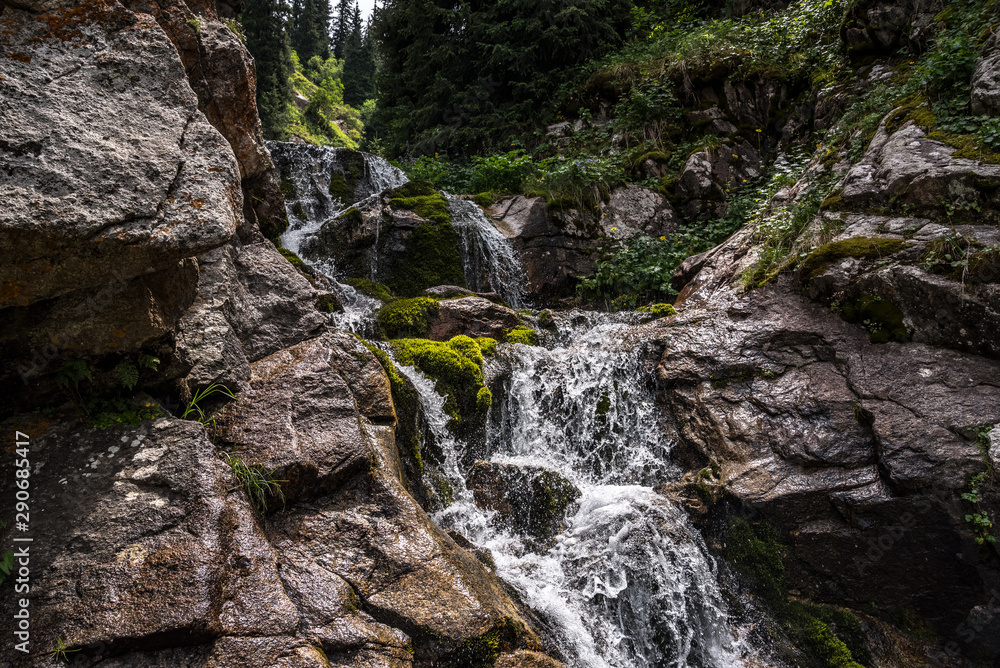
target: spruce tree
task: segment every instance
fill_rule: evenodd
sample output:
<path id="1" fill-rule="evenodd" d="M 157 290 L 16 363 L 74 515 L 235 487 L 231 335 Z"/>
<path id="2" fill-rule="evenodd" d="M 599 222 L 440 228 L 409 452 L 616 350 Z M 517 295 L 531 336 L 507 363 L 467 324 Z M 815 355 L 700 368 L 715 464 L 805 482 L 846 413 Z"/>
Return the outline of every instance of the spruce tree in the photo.
<path id="1" fill-rule="evenodd" d="M 539 0 L 531 3 L 520 0 L 389 0 L 380 11 L 375 27 L 383 58 L 378 78 L 379 100 L 378 120 L 386 130 L 389 150 L 400 151 L 407 142 L 413 151 L 426 154 L 440 151 L 477 152 L 509 145 L 509 136 L 552 119 L 551 94 L 585 63 L 620 45 L 631 25 L 630 0 Z"/>
<path id="2" fill-rule="evenodd" d="M 366 100 L 374 97 L 374 46 L 370 37 L 363 29 L 363 23 L 359 5 L 355 4 L 351 24 L 351 30 L 344 47 L 344 66 L 342 80 L 344 87 L 344 101 L 351 106 L 360 107 Z"/>
<path id="3" fill-rule="evenodd" d="M 291 29 L 291 43 L 302 63 L 306 63 L 315 55 L 325 60 L 329 55 L 330 50 L 329 39 L 330 9 L 329 0 L 295 0 L 293 7 L 293 19 Z"/>
<path id="4" fill-rule="evenodd" d="M 336 16 L 332 27 L 331 44 L 334 56 L 339 59 L 343 59 L 345 55 L 345 47 L 351 33 L 354 11 L 349 0 L 339 0 L 336 10 Z"/>
<path id="5" fill-rule="evenodd" d="M 288 9 L 278 0 L 245 0 L 240 16 L 240 21 L 244 29 L 247 47 L 254 58 L 257 74 L 257 104 L 264 136 L 270 139 L 286 139 L 288 134 L 289 114 L 288 108 L 292 98 L 292 87 L 289 80 L 292 70 L 290 47 L 284 28 L 282 14 Z"/>

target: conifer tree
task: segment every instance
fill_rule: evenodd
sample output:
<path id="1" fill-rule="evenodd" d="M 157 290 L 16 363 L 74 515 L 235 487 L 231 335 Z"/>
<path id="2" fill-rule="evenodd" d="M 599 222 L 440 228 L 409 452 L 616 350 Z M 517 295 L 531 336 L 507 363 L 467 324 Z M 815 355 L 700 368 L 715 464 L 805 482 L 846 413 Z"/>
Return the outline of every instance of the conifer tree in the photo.
<path id="1" fill-rule="evenodd" d="M 254 57 L 257 73 L 257 104 L 264 136 L 271 139 L 286 139 L 289 120 L 288 107 L 292 97 L 292 89 L 289 79 L 292 69 L 289 41 L 284 31 L 283 14 L 287 9 L 280 0 L 245 0 L 239 19 L 245 31 L 247 48 Z"/>
<path id="2" fill-rule="evenodd" d="M 334 56 L 339 59 L 343 59 L 345 55 L 345 47 L 352 30 L 352 22 L 354 15 L 354 9 L 351 5 L 350 0 L 339 0 L 336 10 L 336 15 L 332 30 L 331 43 Z"/>
<path id="3" fill-rule="evenodd" d="M 366 100 L 374 97 L 374 78 L 375 62 L 374 45 L 368 33 L 364 28 L 359 4 L 355 4 L 351 24 L 351 30 L 344 46 L 344 68 L 342 78 L 344 86 L 344 101 L 351 106 L 360 107 Z"/>
<path id="4" fill-rule="evenodd" d="M 291 29 L 291 43 L 302 63 L 306 63 L 315 56 L 325 59 L 329 56 L 330 50 L 329 38 L 330 16 L 330 7 L 329 0 L 295 0 L 293 7 L 293 15 Z"/>
<path id="5" fill-rule="evenodd" d="M 508 136 L 551 119 L 551 92 L 573 77 L 580 66 L 620 45 L 631 25 L 630 0 L 467 0 L 389 0 L 380 11 L 375 28 L 383 60 L 378 76 L 379 102 L 377 120 L 386 131 L 389 151 L 401 151 L 406 142 L 416 152 L 425 154 L 441 151 L 476 152 L 509 145 Z"/>

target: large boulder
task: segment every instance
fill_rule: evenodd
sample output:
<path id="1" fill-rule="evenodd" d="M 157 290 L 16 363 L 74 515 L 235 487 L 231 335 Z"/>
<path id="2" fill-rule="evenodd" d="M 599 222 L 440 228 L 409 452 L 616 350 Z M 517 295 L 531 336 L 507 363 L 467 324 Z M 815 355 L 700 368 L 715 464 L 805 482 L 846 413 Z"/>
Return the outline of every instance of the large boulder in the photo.
<path id="1" fill-rule="evenodd" d="M 957 149 L 928 138 L 920 127 L 909 121 L 893 133 L 888 122 L 883 122 L 861 161 L 852 167 L 843 183 L 842 206 L 850 211 L 897 212 L 932 218 L 947 218 L 948 223 L 978 221 L 995 224 L 1000 201 L 1000 165 L 982 163 L 969 159 L 952 157 Z"/>
<path id="2" fill-rule="evenodd" d="M 0 189 L 5 205 L 0 213 L 0 308 L 28 304 L 161 271 L 229 241 L 241 221 L 243 204 L 238 165 L 228 144 L 200 111 L 174 46 L 155 22 L 145 20 L 116 4 L 87 2 L 37 15 L 7 9 L 0 34 L 3 43 L 5 122 L 0 130 L 0 168 L 9 175 Z"/>
<path id="3" fill-rule="evenodd" d="M 973 114 L 983 114 L 996 115 L 1000 114 L 1000 33 L 994 33 L 986 45 L 983 55 L 977 64 L 972 80 L 970 108 Z"/>

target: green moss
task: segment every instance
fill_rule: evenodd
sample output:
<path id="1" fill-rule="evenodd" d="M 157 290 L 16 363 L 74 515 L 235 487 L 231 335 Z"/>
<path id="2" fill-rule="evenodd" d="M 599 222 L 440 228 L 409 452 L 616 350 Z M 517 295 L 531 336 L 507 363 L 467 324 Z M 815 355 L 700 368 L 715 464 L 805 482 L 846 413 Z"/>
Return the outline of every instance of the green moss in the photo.
<path id="1" fill-rule="evenodd" d="M 453 432 L 464 426 L 483 422 L 492 402 L 492 396 L 484 385 L 482 367 L 483 359 L 481 349 L 476 341 L 466 336 L 458 336 L 447 342 L 437 342 L 424 339 L 401 339 L 391 342 L 397 358 L 401 364 L 414 366 L 434 380 L 436 392 L 446 397 L 444 409 L 450 416 L 449 427 Z"/>
<path id="2" fill-rule="evenodd" d="M 317 300 L 317 309 L 322 312 L 327 313 L 333 313 L 341 311 L 341 304 L 334 295 L 328 294 L 321 294 Z"/>
<path id="3" fill-rule="evenodd" d="M 297 268 L 304 268 L 305 264 L 295 253 L 288 249 L 284 248 L 279 248 L 278 250 L 280 254 L 288 260 L 291 264 Z"/>
<path id="4" fill-rule="evenodd" d="M 843 193 L 842 189 L 831 194 L 824 199 L 820 206 L 820 210 L 835 212 L 842 211 L 844 210 L 843 199 Z"/>
<path id="5" fill-rule="evenodd" d="M 506 342 L 511 343 L 520 343 L 525 345 L 534 346 L 538 346 L 538 338 L 537 334 L 533 329 L 526 327 L 520 327 L 508 331 L 505 335 Z"/>
<path id="6" fill-rule="evenodd" d="M 828 625 L 814 618 L 806 622 L 804 637 L 812 655 L 824 661 L 829 668 L 864 668 L 853 660 L 852 654 L 843 641 L 835 635 Z"/>
<path id="7" fill-rule="evenodd" d="M 909 340 L 909 333 L 904 324 L 904 314 L 898 307 L 889 300 L 878 295 L 866 294 L 840 307 L 840 314 L 845 321 L 855 324 L 860 324 L 870 331 L 869 338 L 872 343 L 885 343 L 889 341 L 895 341 L 904 342 Z"/>
<path id="8" fill-rule="evenodd" d="M 771 607 L 786 634 L 805 654 L 804 660 L 796 663 L 804 668 L 863 668 L 857 661 L 870 662 L 872 657 L 867 645 L 866 636 L 856 616 L 849 611 L 824 605 L 817 605 L 789 599 L 785 580 L 784 547 L 775 528 L 765 521 L 752 524 L 743 517 L 732 519 L 726 541 L 726 557 L 756 591 Z"/>
<path id="9" fill-rule="evenodd" d="M 344 151 L 339 154 L 341 165 L 341 170 L 331 174 L 328 192 L 334 198 L 346 203 L 355 201 L 355 194 L 358 184 L 364 176 L 365 172 L 364 156 L 360 152 L 352 151 L 348 152 Z"/>
<path id="10" fill-rule="evenodd" d="M 342 282 L 354 288 L 361 293 L 384 302 L 392 302 L 394 298 L 388 287 L 381 283 L 366 279 L 350 278 Z"/>
<path id="11" fill-rule="evenodd" d="M 857 237 L 829 243 L 819 247 L 810 253 L 801 264 L 799 269 L 801 278 L 808 279 L 818 276 L 832 263 L 844 258 L 867 258 L 871 259 L 884 257 L 897 252 L 903 248 L 905 241 L 898 239 Z"/>
<path id="12" fill-rule="evenodd" d="M 481 351 L 482 357 L 490 357 L 496 354 L 498 342 L 494 339 L 489 337 L 481 337 L 476 339 Z"/>
<path id="13" fill-rule="evenodd" d="M 459 237 L 451 222 L 446 199 L 425 182 L 412 181 L 389 192 L 390 204 L 397 208 L 411 210 L 428 222 L 419 224 L 404 242 L 404 250 L 394 258 L 384 282 L 395 294 L 405 297 L 415 297 L 428 288 L 440 285 L 453 285 L 465 287 L 464 271 L 459 250 Z"/>
<path id="14" fill-rule="evenodd" d="M 431 319 L 439 313 L 439 302 L 433 298 L 425 297 L 410 298 L 391 301 L 380 308 L 376 315 L 376 324 L 379 335 L 385 339 L 410 338 L 424 338 L 429 334 Z"/>
<path id="15" fill-rule="evenodd" d="M 783 560 L 784 548 L 778 538 L 778 533 L 771 524 L 765 521 L 752 525 L 745 518 L 737 517 L 732 520 L 726 542 L 726 557 L 742 574 L 746 576 L 760 593 L 772 606 L 779 607 L 784 604 L 787 596 L 784 580 L 785 569 Z"/>
<path id="16" fill-rule="evenodd" d="M 450 224 L 451 220 L 446 197 L 436 193 L 434 195 L 403 198 L 394 198 L 390 200 L 390 205 L 395 208 L 408 210 L 412 211 L 422 218 L 433 222 Z"/>
<path id="17" fill-rule="evenodd" d="M 396 442 L 409 450 L 413 457 L 417 476 L 421 475 L 423 470 L 422 447 L 422 436 L 417 424 L 417 418 L 420 405 L 418 393 L 411 383 L 401 375 L 388 355 L 383 351 L 362 338 L 358 337 L 359 341 L 374 355 L 384 369 L 389 380 L 391 393 L 397 418 Z"/>
<path id="18" fill-rule="evenodd" d="M 637 311 L 644 313 L 648 313 L 651 315 L 651 319 L 657 319 L 676 315 L 676 311 L 672 304 L 660 303 L 649 306 L 640 307 Z"/>
<path id="19" fill-rule="evenodd" d="M 499 624 L 480 636 L 466 640 L 461 647 L 442 661 L 442 665 L 448 668 L 489 668 L 493 666 L 501 653 L 514 649 L 523 633 L 518 625 L 511 618 L 505 618 Z"/>
<path id="20" fill-rule="evenodd" d="M 479 206 L 485 208 L 492 206 L 499 198 L 498 194 L 492 191 L 489 191 L 477 194 L 473 197 L 473 201 Z"/>

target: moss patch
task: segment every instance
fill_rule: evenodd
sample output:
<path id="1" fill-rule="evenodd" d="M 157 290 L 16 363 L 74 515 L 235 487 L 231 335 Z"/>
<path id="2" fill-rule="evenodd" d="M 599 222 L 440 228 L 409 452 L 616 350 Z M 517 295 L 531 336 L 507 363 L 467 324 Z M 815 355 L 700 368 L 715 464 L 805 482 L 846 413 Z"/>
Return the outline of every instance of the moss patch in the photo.
<path id="1" fill-rule="evenodd" d="M 395 299 L 388 287 L 381 283 L 366 279 L 350 278 L 343 281 L 343 283 L 352 287 L 360 293 L 384 302 L 390 302 Z"/>
<path id="2" fill-rule="evenodd" d="M 307 265 L 291 250 L 284 248 L 278 248 L 279 253 L 284 257 L 295 267 L 301 269 Z"/>
<path id="3" fill-rule="evenodd" d="M 418 428 L 417 419 L 420 405 L 418 392 L 409 381 L 401 375 L 393 362 L 385 352 L 358 336 L 359 341 L 375 356 L 385 371 L 390 383 L 391 393 L 397 417 L 396 442 L 406 448 L 413 457 L 416 468 L 415 474 L 419 476 L 423 471 L 422 442 L 421 432 Z"/>
<path id="4" fill-rule="evenodd" d="M 819 247 L 810 253 L 801 264 L 799 270 L 801 279 L 810 279 L 819 275 L 831 264 L 843 258 L 862 258 L 875 259 L 887 256 L 897 252 L 903 248 L 905 241 L 897 239 L 858 237 L 832 242 Z"/>
<path id="5" fill-rule="evenodd" d="M 454 285 L 465 288 L 464 270 L 459 249 L 459 236 L 452 225 L 446 198 L 435 191 L 429 183 L 418 181 L 412 181 L 389 192 L 390 205 L 398 209 L 410 210 L 427 221 L 417 226 L 405 241 L 403 252 L 394 257 L 384 282 L 394 293 L 404 297 L 414 297 L 422 293 L 425 289 L 439 285 Z"/>
<path id="6" fill-rule="evenodd" d="M 839 312 L 845 321 L 864 326 L 869 332 L 869 338 L 872 343 L 885 343 L 889 341 L 905 342 L 909 340 L 909 333 L 903 322 L 904 316 L 903 312 L 889 300 L 878 295 L 866 294 L 853 301 L 839 307 Z"/>
<path id="7" fill-rule="evenodd" d="M 444 658 L 441 664 L 447 668 L 489 668 L 493 666 L 501 653 L 508 652 L 515 648 L 523 632 L 511 618 L 504 618 L 504 620 L 482 635 L 477 637 L 466 640 L 460 648 L 450 655 Z"/>
<path id="8" fill-rule="evenodd" d="M 498 343 L 495 339 L 488 337 L 481 337 L 476 339 L 481 351 L 482 357 L 490 357 L 497 353 L 496 352 Z"/>
<path id="9" fill-rule="evenodd" d="M 505 341 L 509 343 L 520 343 L 525 345 L 534 346 L 538 346 L 538 338 L 537 333 L 533 329 L 526 327 L 520 327 L 508 331 L 505 335 Z"/>
<path id="10" fill-rule="evenodd" d="M 429 297 L 418 297 L 410 299 L 403 299 L 391 301 L 380 308 L 376 315 L 376 325 L 379 336 L 385 339 L 410 338 L 426 338 L 430 330 L 431 319 L 439 313 L 439 301 Z"/>
<path id="11" fill-rule="evenodd" d="M 672 304 L 661 303 L 650 306 L 639 307 L 638 311 L 642 313 L 646 313 L 650 314 L 652 320 L 676 315 L 676 311 Z"/>
<path id="12" fill-rule="evenodd" d="M 365 164 L 363 155 L 356 151 L 342 151 L 339 156 L 341 163 L 342 171 L 331 173 L 328 191 L 331 197 L 345 203 L 355 202 L 355 194 L 357 187 L 365 172 Z"/>
<path id="13" fill-rule="evenodd" d="M 497 193 L 490 191 L 477 194 L 473 197 L 474 203 L 481 207 L 486 208 L 491 206 L 499 199 L 499 195 Z"/>
<path id="14" fill-rule="evenodd" d="M 872 657 L 866 642 L 866 637 L 856 616 L 847 610 L 789 599 L 785 579 L 785 548 L 776 529 L 766 521 L 752 524 L 744 518 L 738 517 L 731 521 L 726 542 L 726 558 L 744 577 L 751 586 L 771 607 L 784 632 L 806 654 L 795 662 L 803 668 L 863 668 L 857 661 L 871 662 Z"/>
<path id="15" fill-rule="evenodd" d="M 482 350 L 476 341 L 466 336 L 458 336 L 448 342 L 436 342 L 423 339 L 401 339 L 391 342 L 399 363 L 416 367 L 435 381 L 435 390 L 446 398 L 444 409 L 450 416 L 449 429 L 455 432 L 462 426 L 468 426 L 484 421 L 493 397 L 483 383 Z"/>

